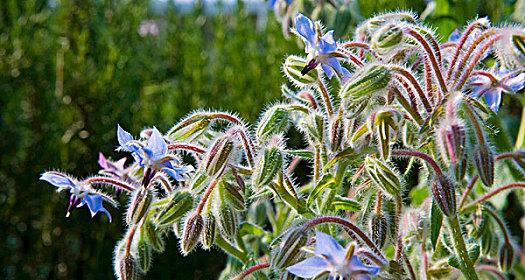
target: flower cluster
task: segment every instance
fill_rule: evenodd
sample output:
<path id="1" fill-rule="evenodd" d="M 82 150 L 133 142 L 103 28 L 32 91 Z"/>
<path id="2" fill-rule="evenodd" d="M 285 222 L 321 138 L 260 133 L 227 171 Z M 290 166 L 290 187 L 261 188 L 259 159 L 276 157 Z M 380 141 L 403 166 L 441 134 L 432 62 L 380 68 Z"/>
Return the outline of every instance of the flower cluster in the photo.
<path id="1" fill-rule="evenodd" d="M 440 42 L 434 32 L 408 11 L 382 14 L 362 22 L 351 41 L 337 41 L 332 32 L 301 14 L 295 16 L 293 32 L 305 43 L 305 55 L 286 57 L 282 69 L 292 86 L 282 86 L 284 100 L 267 108 L 252 129 L 235 114 L 217 111 L 196 111 L 178 122 L 164 134 L 155 128 L 144 129 L 137 138 L 117 126 L 118 151 L 131 153 L 134 160 L 126 165 L 126 159 L 112 161 L 100 154 L 100 174 L 79 180 L 57 171 L 45 172 L 41 178 L 62 190 L 70 190 L 70 208 L 87 205 L 92 215 L 101 212 L 112 218 L 102 202 L 116 203 L 99 188 L 113 187 L 129 195 L 126 217 L 127 231 L 115 249 L 115 273 L 119 279 L 135 279 L 149 271 L 153 252 L 164 251 L 164 240 L 173 234 L 180 239 L 180 250 L 185 256 L 200 246 L 204 249 L 220 248 L 230 256 L 223 277 L 242 279 L 251 274 L 273 279 L 313 278 L 344 279 L 408 279 L 455 278 L 478 279 L 483 276 L 502 278 L 514 265 L 515 246 L 502 218 L 491 199 L 504 190 L 525 188 L 525 182 L 519 182 L 525 167 L 525 152 L 505 150 L 494 142 L 495 131 L 487 125 L 505 100 L 503 94 L 515 94 L 525 87 L 524 53 L 525 29 L 504 26 L 492 27 L 486 18 L 474 20 L 462 30 L 456 31 L 447 42 Z M 292 128 L 299 130 L 306 146 L 292 146 L 287 139 Z M 300 162 L 307 165 L 311 176 L 306 180 L 298 179 Z M 498 179 L 495 169 L 512 174 L 512 181 Z M 345 249 L 339 242 L 349 244 Z"/>

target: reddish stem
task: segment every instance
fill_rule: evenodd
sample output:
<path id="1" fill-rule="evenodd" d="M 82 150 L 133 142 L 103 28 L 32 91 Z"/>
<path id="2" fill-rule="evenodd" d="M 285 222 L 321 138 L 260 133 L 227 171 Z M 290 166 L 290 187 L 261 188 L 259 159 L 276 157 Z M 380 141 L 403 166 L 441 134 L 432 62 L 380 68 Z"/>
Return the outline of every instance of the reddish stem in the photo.
<path id="1" fill-rule="evenodd" d="M 211 194 L 218 182 L 218 179 L 214 179 L 205 192 L 202 197 L 197 207 L 196 211 L 197 215 L 199 215 L 201 214 L 204 207 Z"/>
<path id="2" fill-rule="evenodd" d="M 259 270 L 270 267 L 270 264 L 268 263 L 261 263 L 263 264 L 258 264 L 254 265 L 243 271 L 233 278 L 231 279 L 234 280 L 241 280 L 252 273 Z"/>
<path id="3" fill-rule="evenodd" d="M 393 150 L 391 155 L 398 156 L 413 156 L 417 157 L 426 161 L 438 175 L 442 175 L 442 173 L 441 169 L 438 165 L 434 160 L 433 158 L 426 154 L 418 151 L 406 150 Z"/>
<path id="4" fill-rule="evenodd" d="M 100 177 L 96 176 L 98 177 L 90 177 L 83 181 L 83 183 L 90 184 L 106 184 L 131 192 L 135 189 L 134 187 L 126 183 L 112 178 L 106 177 Z"/>
<path id="5" fill-rule="evenodd" d="M 446 74 L 446 78 L 449 79 L 453 69 L 455 68 L 455 64 L 459 56 L 460 52 L 464 45 L 468 37 L 473 30 L 478 27 L 479 23 L 477 22 L 472 22 L 463 33 L 459 41 L 456 46 L 457 46 L 453 57 L 448 67 L 448 69 Z"/>
<path id="6" fill-rule="evenodd" d="M 205 152 L 206 151 L 202 148 L 195 145 L 183 143 L 173 143 L 175 144 L 170 144 L 168 145 L 168 149 L 173 150 L 186 150 L 194 152 L 200 154 L 204 154 Z"/>
<path id="7" fill-rule="evenodd" d="M 483 195 L 473 202 L 464 207 L 464 209 L 467 209 L 472 207 L 480 203 L 489 199 L 497 194 L 501 192 L 509 189 L 520 188 L 525 188 L 525 182 L 515 182 L 500 187 L 490 192 Z"/>

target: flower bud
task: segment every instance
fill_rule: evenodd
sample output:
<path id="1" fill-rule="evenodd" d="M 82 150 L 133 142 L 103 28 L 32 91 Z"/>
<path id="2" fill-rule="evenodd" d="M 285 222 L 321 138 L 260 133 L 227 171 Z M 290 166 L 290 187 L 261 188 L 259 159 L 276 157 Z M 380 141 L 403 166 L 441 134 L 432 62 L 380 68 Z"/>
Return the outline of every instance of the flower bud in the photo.
<path id="1" fill-rule="evenodd" d="M 143 188 L 138 189 L 135 193 L 131 200 L 131 204 L 129 206 L 127 210 L 126 221 L 129 225 L 138 223 L 147 213 L 151 204 L 153 200 L 153 194 L 150 190 Z"/>
<path id="2" fill-rule="evenodd" d="M 449 217 L 453 216 L 456 212 L 456 206 L 455 187 L 453 182 L 447 177 L 441 174 L 437 174 L 432 182 L 431 189 L 434 200 L 445 216 Z"/>
<path id="3" fill-rule="evenodd" d="M 494 156 L 489 146 L 487 145 L 481 145 L 474 149 L 473 154 L 473 158 L 476 169 L 479 177 L 485 186 L 489 187 L 493 185 L 494 179 Z"/>
<path id="4" fill-rule="evenodd" d="M 159 213 L 154 222 L 160 226 L 167 226 L 172 224 L 177 221 L 184 216 L 187 212 L 191 210 L 193 205 L 193 196 L 189 192 L 185 191 L 178 191 L 173 194 L 170 200 Z"/>
<path id="5" fill-rule="evenodd" d="M 273 138 L 266 149 L 264 149 L 262 154 L 252 176 L 252 183 L 255 188 L 262 187 L 269 184 L 276 178 L 279 171 L 282 170 L 284 161 L 283 154 L 280 145 L 280 139 Z"/>
<path id="6" fill-rule="evenodd" d="M 143 238 L 155 251 L 160 252 L 164 251 L 164 241 L 159 233 L 156 228 L 155 224 L 149 220 L 148 220 L 143 223 L 143 224 L 141 228 L 141 238 Z"/>
<path id="7" fill-rule="evenodd" d="M 227 239 L 231 239 L 233 237 L 237 234 L 238 220 L 237 213 L 228 205 L 222 201 L 218 205 L 216 210 L 217 224 L 220 230 L 224 235 Z"/>
<path id="8" fill-rule="evenodd" d="M 292 55 L 287 57 L 283 65 L 282 69 L 287 78 L 294 84 L 299 87 L 305 87 L 313 84 L 317 81 L 318 77 L 318 73 L 317 69 L 310 67 L 305 74 L 303 70 L 307 65 L 307 61 L 303 58 L 296 56 Z"/>
<path id="9" fill-rule="evenodd" d="M 240 211 L 246 210 L 244 197 L 240 190 L 238 189 L 232 184 L 222 179 L 218 184 L 219 198 L 227 204 L 232 206 L 235 210 Z"/>
<path id="10" fill-rule="evenodd" d="M 144 273 L 145 273 L 149 270 L 151 266 L 152 256 L 152 252 L 151 248 L 147 242 L 141 238 L 137 244 L 136 253 L 136 258 L 139 269 Z"/>
<path id="11" fill-rule="evenodd" d="M 383 190 L 384 194 L 390 197 L 400 197 L 401 182 L 400 175 L 388 164 L 378 159 L 371 157 L 365 157 L 365 169 L 367 173 L 372 180 L 377 186 Z"/>
<path id="12" fill-rule="evenodd" d="M 514 250 L 511 244 L 506 243 L 505 242 L 501 248 L 500 248 L 498 256 L 498 263 L 501 270 L 505 272 L 510 270 L 512 267 L 514 259 Z"/>
<path id="13" fill-rule="evenodd" d="M 207 153 L 206 157 L 202 166 L 204 166 L 206 173 L 210 176 L 214 176 L 222 174 L 228 163 L 234 147 L 234 143 L 231 137 L 225 135 L 217 138 Z"/>
<path id="14" fill-rule="evenodd" d="M 316 112 L 310 114 L 304 118 L 302 120 L 301 126 L 309 140 L 314 145 L 320 145 L 324 140 L 324 132 L 325 120 L 322 114 Z"/>
<path id="15" fill-rule="evenodd" d="M 372 239 L 374 242 L 378 247 L 378 248 L 382 248 L 385 244 L 388 231 L 388 222 L 385 216 L 380 213 L 375 213 L 370 219 L 370 231 L 372 235 Z"/>
<path id="16" fill-rule="evenodd" d="M 201 243 L 203 248 L 208 250 L 212 247 L 215 241 L 216 233 L 216 221 L 214 216 L 212 215 L 206 215 L 203 219 L 203 231 L 201 237 Z"/>
<path id="17" fill-rule="evenodd" d="M 297 262 L 302 254 L 301 248 L 305 246 L 307 242 L 307 232 L 301 227 L 291 227 L 288 231 L 284 236 L 279 246 L 275 248 L 273 248 L 270 261 L 272 267 L 279 269 L 285 268 Z"/>
<path id="18" fill-rule="evenodd" d="M 133 258 L 131 254 L 127 255 L 121 254 L 120 258 L 122 259 L 118 260 L 117 259 L 118 266 L 118 270 L 116 271 L 118 279 L 121 280 L 135 280 L 139 279 L 139 272 L 137 268 L 137 265 L 134 258 Z"/>
<path id="19" fill-rule="evenodd" d="M 394 23 L 389 23 L 376 30 L 372 37 L 371 44 L 373 49 L 375 49 L 380 52 L 382 52 L 389 48 L 393 47 L 397 45 L 402 41 L 403 37 L 403 31 L 400 26 Z"/>
<path id="20" fill-rule="evenodd" d="M 455 178 L 459 181 L 464 177 L 466 170 L 467 163 L 466 134 L 464 125 L 456 122 L 451 124 L 447 123 L 442 125 L 437 131 L 436 138 L 443 159 L 450 164 L 450 169 L 454 171 Z"/>
<path id="21" fill-rule="evenodd" d="M 181 250 L 183 255 L 186 255 L 194 249 L 198 242 L 203 228 L 203 219 L 201 215 L 195 212 L 189 215 L 185 223 L 182 235 L 181 244 Z"/>
<path id="22" fill-rule="evenodd" d="M 207 129 L 211 121 L 210 119 L 206 118 L 204 118 L 196 121 L 188 125 L 176 130 L 170 131 L 168 132 L 167 137 L 173 141 L 182 141 L 187 139 L 193 136 L 197 136 L 199 135 Z"/>
<path id="23" fill-rule="evenodd" d="M 482 253 L 485 255 L 490 255 L 493 250 L 495 251 L 499 244 L 499 238 L 493 234 L 492 230 L 488 230 L 482 234 L 481 239 L 481 245 Z"/>
<path id="24" fill-rule="evenodd" d="M 268 109 L 263 115 L 258 124 L 256 132 L 258 139 L 262 140 L 266 140 L 271 136 L 276 134 L 285 133 L 289 125 L 289 118 L 290 114 L 287 108 L 281 105 L 277 105 Z"/>
<path id="25" fill-rule="evenodd" d="M 343 141 L 344 134 L 345 130 L 344 131 L 343 111 L 341 106 L 341 109 L 338 114 L 331 119 L 329 125 L 329 141 L 332 151 L 337 151 L 340 147 Z"/>
<path id="26" fill-rule="evenodd" d="M 382 89 L 386 88 L 391 78 L 391 74 L 385 65 L 378 64 L 371 64 L 357 71 L 341 89 L 340 93 L 340 97 L 354 103 L 361 102 L 366 98 L 370 97 L 369 95 Z"/>

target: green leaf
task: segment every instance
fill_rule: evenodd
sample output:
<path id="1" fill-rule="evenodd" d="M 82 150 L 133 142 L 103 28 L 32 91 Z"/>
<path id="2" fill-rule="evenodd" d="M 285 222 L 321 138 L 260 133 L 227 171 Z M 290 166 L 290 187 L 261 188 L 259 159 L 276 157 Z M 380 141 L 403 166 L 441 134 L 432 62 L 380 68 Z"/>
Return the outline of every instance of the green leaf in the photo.
<path id="1" fill-rule="evenodd" d="M 253 224 L 249 222 L 242 222 L 240 225 L 239 232 L 241 236 L 248 235 L 262 235 L 266 233 L 262 228 L 257 225 Z"/>
<path id="2" fill-rule="evenodd" d="M 337 194 L 332 203 L 332 205 L 335 210 L 344 210 L 354 212 L 358 211 L 362 208 L 359 202 L 356 201 L 349 198 L 343 197 L 338 195 Z"/>
<path id="3" fill-rule="evenodd" d="M 313 152 L 308 150 L 287 150 L 284 152 L 290 155 L 297 156 L 298 156 L 302 158 L 311 159 L 313 159 Z"/>
<path id="4" fill-rule="evenodd" d="M 335 180 L 333 176 L 329 174 L 327 174 L 323 176 L 319 182 L 315 187 L 310 194 L 310 195 L 307 200 L 307 205 L 311 205 L 314 200 L 321 195 L 326 188 L 331 188 L 335 186 Z"/>
<path id="5" fill-rule="evenodd" d="M 338 162 L 343 159 L 346 159 L 351 158 L 352 155 L 355 155 L 355 152 L 353 148 L 349 147 L 347 147 L 347 148 L 340 152 L 336 155 L 328 162 L 326 164 L 323 168 L 323 172 L 326 172 L 333 166 Z"/>

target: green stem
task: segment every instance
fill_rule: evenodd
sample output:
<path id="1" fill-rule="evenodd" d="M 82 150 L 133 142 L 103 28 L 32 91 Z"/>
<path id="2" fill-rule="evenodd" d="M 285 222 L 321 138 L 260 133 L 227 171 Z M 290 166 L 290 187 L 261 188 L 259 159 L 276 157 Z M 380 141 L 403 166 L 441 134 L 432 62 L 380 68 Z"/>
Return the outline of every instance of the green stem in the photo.
<path id="1" fill-rule="evenodd" d="M 216 237 L 215 243 L 223 250 L 230 255 L 234 257 L 243 263 L 246 263 L 248 260 L 246 253 L 241 251 L 240 250 L 236 248 L 218 234 Z"/>
<path id="2" fill-rule="evenodd" d="M 460 270 L 461 270 L 465 278 L 469 280 L 477 280 L 478 278 L 472 262 L 469 257 L 468 253 L 463 236 L 463 235 L 457 215 L 452 215 L 454 216 L 448 217 L 449 227 L 452 237 L 456 253 L 459 257 L 461 264 Z"/>

